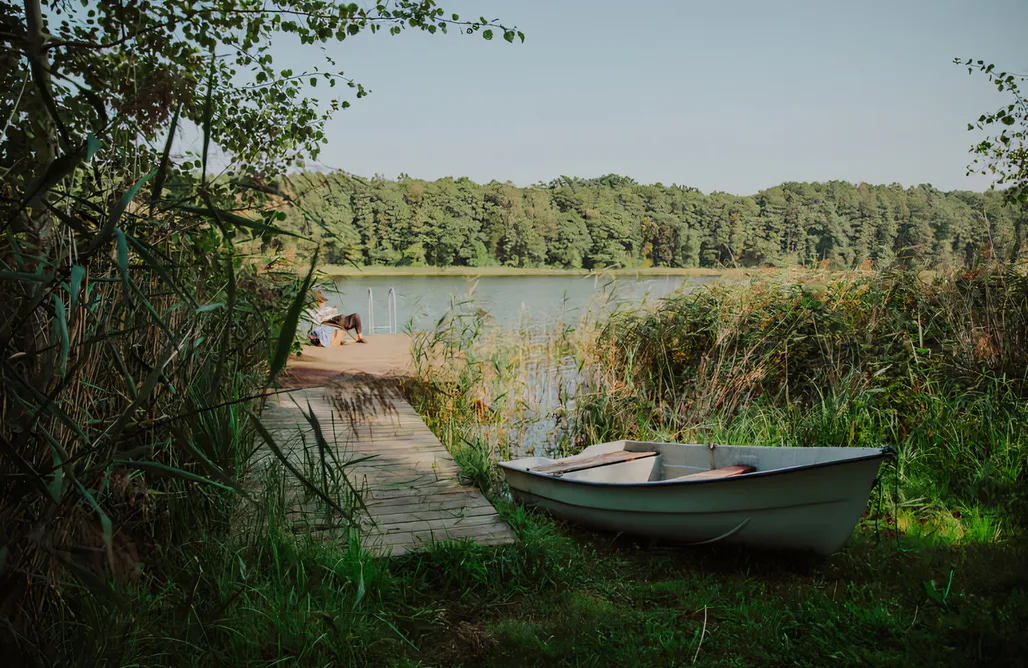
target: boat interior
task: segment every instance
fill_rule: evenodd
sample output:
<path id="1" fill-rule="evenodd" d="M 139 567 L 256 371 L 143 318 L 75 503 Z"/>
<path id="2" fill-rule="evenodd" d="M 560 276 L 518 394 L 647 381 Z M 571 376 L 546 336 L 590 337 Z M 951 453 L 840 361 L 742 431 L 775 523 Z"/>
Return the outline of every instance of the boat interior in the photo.
<path id="1" fill-rule="evenodd" d="M 559 477 L 564 480 L 621 483 L 634 483 L 676 481 L 684 482 L 727 478 L 763 471 L 785 469 L 864 457 L 881 451 L 873 448 L 734 446 L 702 444 L 677 444 L 631 441 L 618 441 L 591 446 L 578 455 L 556 460 L 538 457 L 529 458 L 503 463 L 506 467 Z"/>

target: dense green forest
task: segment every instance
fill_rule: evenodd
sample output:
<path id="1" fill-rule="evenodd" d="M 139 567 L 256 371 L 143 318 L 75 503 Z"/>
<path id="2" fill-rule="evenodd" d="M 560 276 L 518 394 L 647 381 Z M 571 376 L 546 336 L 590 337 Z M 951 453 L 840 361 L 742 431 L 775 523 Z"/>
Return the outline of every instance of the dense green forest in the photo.
<path id="1" fill-rule="evenodd" d="M 985 252 L 1007 259 L 1020 255 L 1027 211 L 1004 203 L 1001 192 L 943 192 L 928 185 L 915 186 L 854 184 L 845 182 L 787 183 L 745 197 L 718 192 L 707 194 L 686 186 L 642 185 L 630 178 L 613 174 L 591 179 L 561 177 L 545 185 L 520 188 L 508 183 L 477 184 L 466 178 L 425 181 L 402 176 L 394 181 L 379 177 L 367 180 L 342 172 L 305 172 L 290 175 L 277 185 L 299 205 L 291 215 L 291 227 L 322 242 L 327 262 L 401 266 L 488 266 L 592 268 L 611 267 L 708 267 L 809 265 L 824 262 L 833 267 L 886 266 L 898 259 L 929 266 L 958 266 Z"/>

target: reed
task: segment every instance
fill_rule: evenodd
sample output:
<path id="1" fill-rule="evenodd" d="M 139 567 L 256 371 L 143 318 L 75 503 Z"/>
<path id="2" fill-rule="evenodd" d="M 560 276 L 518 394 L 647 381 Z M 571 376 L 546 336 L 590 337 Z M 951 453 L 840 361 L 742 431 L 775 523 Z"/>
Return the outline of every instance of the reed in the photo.
<path id="1" fill-rule="evenodd" d="M 249 254 L 262 237 L 279 234 L 266 190 L 242 177 L 211 179 L 175 169 L 164 150 L 144 177 L 112 156 L 98 157 L 88 170 L 85 151 L 54 164 L 55 173 L 20 201 L 4 203 L 5 226 L 0 233 L 0 645 L 3 655 L 46 666 L 69 661 L 83 648 L 83 616 L 111 616 L 128 624 L 139 612 L 140 596 L 162 588 L 173 574 L 199 558 L 186 545 L 206 553 L 237 550 L 228 533 L 239 503 L 254 503 L 248 492 L 256 442 L 269 440 L 259 418 L 262 397 L 276 390 L 278 376 L 296 343 L 297 320 L 309 297 L 314 271 L 299 276 L 276 260 Z M 353 503 L 302 474 L 302 485 L 319 491 L 330 506 Z M 111 649 L 94 646 L 100 657 Z"/>

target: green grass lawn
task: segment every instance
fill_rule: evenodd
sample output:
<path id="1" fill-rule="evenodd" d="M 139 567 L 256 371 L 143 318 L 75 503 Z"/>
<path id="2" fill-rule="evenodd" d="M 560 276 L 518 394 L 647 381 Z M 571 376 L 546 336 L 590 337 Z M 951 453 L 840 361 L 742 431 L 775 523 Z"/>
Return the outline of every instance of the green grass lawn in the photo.
<path id="1" fill-rule="evenodd" d="M 845 550 L 826 559 L 798 553 L 768 553 L 738 548 L 680 548 L 653 546 L 627 538 L 581 531 L 524 509 L 507 506 L 503 509 L 518 533 L 520 544 L 496 549 L 456 543 L 384 563 L 377 603 L 389 624 L 378 627 L 379 640 L 364 639 L 370 652 L 363 657 L 372 665 L 431 666 L 667 666 L 696 664 L 707 666 L 827 665 L 928 666 L 1015 665 L 1028 649 L 1023 631 L 1028 612 L 1025 551 L 1013 543 L 959 547 L 923 544 L 875 533 L 871 525 L 860 527 Z"/>

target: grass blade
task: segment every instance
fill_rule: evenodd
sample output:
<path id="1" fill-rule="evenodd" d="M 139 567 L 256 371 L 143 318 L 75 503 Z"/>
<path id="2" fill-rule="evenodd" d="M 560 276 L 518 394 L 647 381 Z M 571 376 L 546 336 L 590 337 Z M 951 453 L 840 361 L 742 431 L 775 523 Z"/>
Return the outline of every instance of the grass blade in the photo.
<path id="1" fill-rule="evenodd" d="M 19 212 L 29 206 L 37 196 L 50 190 L 66 177 L 75 171 L 81 163 L 87 161 L 100 147 L 100 141 L 90 132 L 83 144 L 77 149 L 58 158 L 51 163 L 46 171 L 39 180 L 27 189 L 27 193 L 19 208 Z"/>
<path id="2" fill-rule="evenodd" d="M 310 237 L 289 231 L 273 225 L 244 217 L 229 211 L 220 210 L 216 211 L 209 208 L 200 207 L 189 205 L 183 205 L 177 208 L 184 212 L 209 218 L 251 231 L 258 237 L 266 234 L 287 236 L 308 241 L 312 241 Z"/>
<path id="3" fill-rule="evenodd" d="M 151 193 L 150 208 L 151 215 L 155 211 L 157 202 L 160 200 L 167 177 L 170 164 L 170 154 L 173 143 L 175 131 L 177 130 L 181 109 L 181 103 L 176 108 L 172 118 L 168 134 L 154 180 Z"/>
<path id="4" fill-rule="evenodd" d="M 353 520 L 351 513 L 346 511 L 323 490 L 313 483 L 298 470 L 295 465 L 290 462 L 287 457 L 281 450 L 270 433 L 255 414 L 248 411 L 260 436 L 283 465 L 308 489 L 349 522 Z"/>
<path id="5" fill-rule="evenodd" d="M 308 412 L 300 411 L 311 426 L 319 451 L 323 483 L 324 487 L 328 489 L 328 473 L 332 474 L 333 482 L 337 479 L 334 469 L 329 468 L 326 455 L 330 454 L 335 462 L 338 463 L 333 452 L 329 447 L 318 420 L 308 400 Z M 362 510 L 367 510 L 360 492 L 353 485 L 345 473 L 342 478 L 351 494 L 351 498 L 357 503 Z M 342 466 L 352 466 L 357 462 L 349 461 Z M 367 459 L 377 455 L 372 455 L 359 460 Z"/>
<path id="6" fill-rule="evenodd" d="M 166 270 L 163 265 L 150 250 L 147 245 L 134 236 L 126 233 L 126 239 L 150 270 L 154 271 L 175 293 L 186 301 L 195 309 L 197 305 L 192 295 L 186 291 L 182 289 L 179 285 Z"/>
<path id="7" fill-rule="evenodd" d="M 27 478 L 32 481 L 39 490 L 45 493 L 48 491 L 41 475 L 34 469 L 30 463 L 21 456 L 11 442 L 2 434 L 0 434 L 0 453 L 3 453 L 5 458 L 9 458 L 21 472 Z"/>
<path id="8" fill-rule="evenodd" d="M 85 268 L 80 265 L 75 265 L 71 268 L 70 279 L 70 310 L 73 315 L 75 312 L 79 293 L 86 274 Z"/>
<path id="9" fill-rule="evenodd" d="M 313 255 L 310 268 L 288 311 L 281 327 L 274 355 L 269 372 L 268 385 L 272 383 L 277 375 L 285 366 L 288 360 L 304 306 L 307 294 L 310 289 L 316 269 L 320 246 L 315 251 Z"/>
<path id="10" fill-rule="evenodd" d="M 211 62 L 202 120 L 203 141 L 202 156 L 202 176 L 201 183 L 207 184 L 207 175 L 208 157 L 211 135 L 211 131 L 213 112 L 213 96 L 215 65 L 214 55 L 212 52 L 211 57 Z"/>
<path id="11" fill-rule="evenodd" d="M 49 487 L 50 494 L 55 504 L 60 504 L 63 492 L 63 484 L 64 480 L 63 473 L 63 467 L 64 461 L 60 454 L 56 445 L 52 444 L 51 448 L 54 468 L 53 475 L 53 479 Z"/>
<path id="12" fill-rule="evenodd" d="M 83 254 L 88 254 L 94 252 L 106 243 L 110 238 L 124 213 L 142 186 L 155 175 L 156 171 L 152 171 L 138 180 L 122 197 L 114 208 L 109 212 L 106 222 Z"/>
<path id="13" fill-rule="evenodd" d="M 128 264 L 128 254 L 126 238 L 124 232 L 119 228 L 115 228 L 116 242 L 116 250 L 117 262 L 124 288 L 127 299 L 130 291 L 129 283 Z"/>
<path id="14" fill-rule="evenodd" d="M 214 480 L 177 468 L 156 462 L 151 461 L 123 460 L 114 460 L 113 464 L 137 469 L 154 475 L 211 485 L 229 491 L 236 492 L 236 489 Z"/>
<path id="15" fill-rule="evenodd" d="M 190 455 L 195 457 L 198 461 L 214 479 L 218 480 L 221 484 L 231 489 L 238 494 L 252 500 L 240 484 L 206 456 L 181 429 L 175 429 L 176 440 L 187 450 Z"/>
<path id="16" fill-rule="evenodd" d="M 57 366 L 58 372 L 58 376 L 62 377 L 66 374 L 70 343 L 68 326 L 64 303 L 60 296 L 54 294 L 55 318 L 55 327 L 59 344 L 59 357 Z"/>
<path id="17" fill-rule="evenodd" d="M 92 506 L 97 513 L 99 517 L 101 524 L 104 542 L 109 562 L 112 567 L 114 563 L 113 552 L 113 533 L 111 521 L 109 517 L 103 510 L 94 497 L 85 487 L 80 481 L 69 473 L 70 477 L 88 503 Z"/>
<path id="18" fill-rule="evenodd" d="M 170 341 L 164 352 L 140 387 L 135 398 L 119 417 L 115 423 L 107 430 L 106 435 L 111 438 L 115 437 L 135 415 L 135 411 L 150 394 L 163 374 L 165 367 L 174 357 L 185 343 L 191 333 L 191 329 L 185 332 L 178 342 Z"/>

